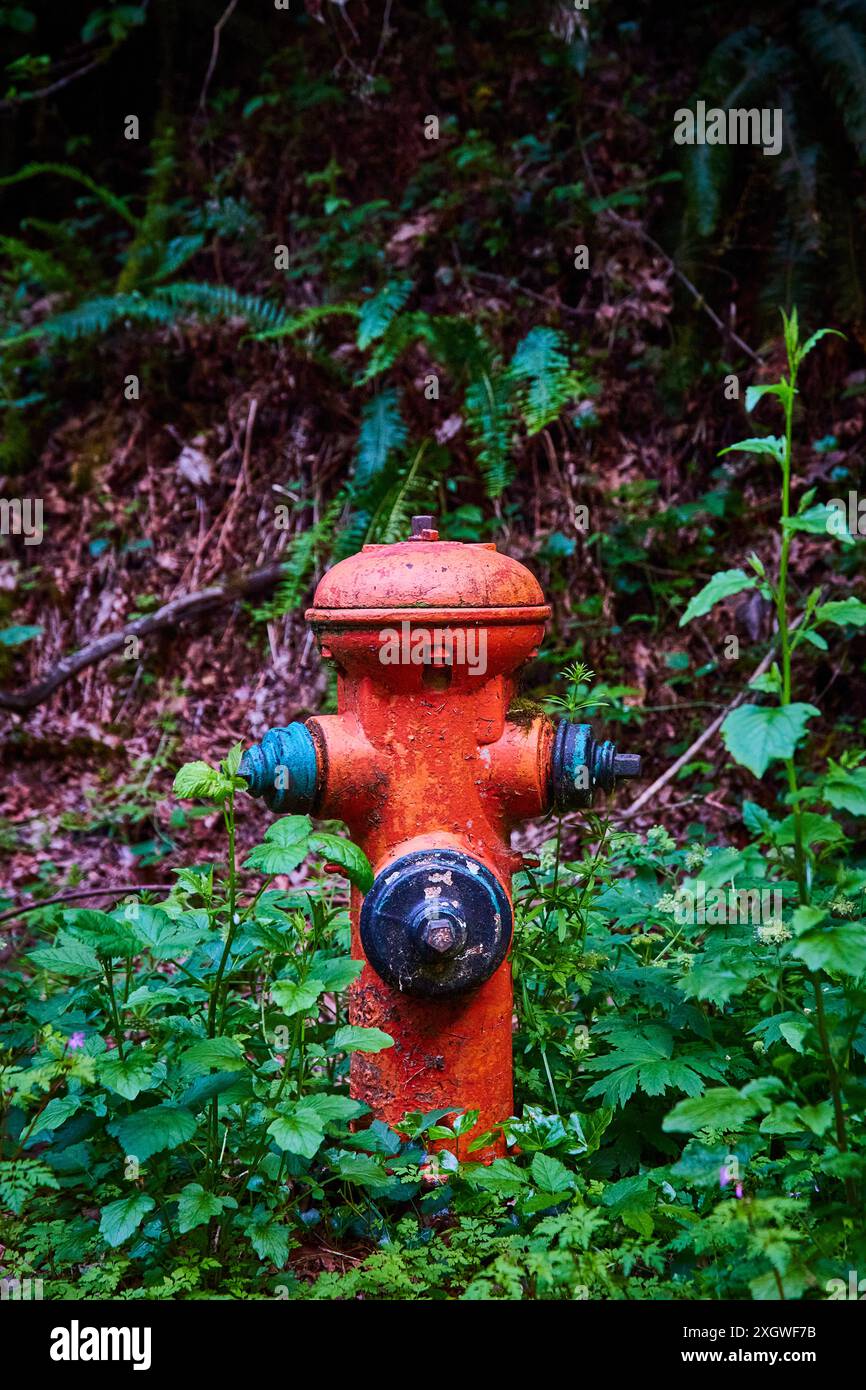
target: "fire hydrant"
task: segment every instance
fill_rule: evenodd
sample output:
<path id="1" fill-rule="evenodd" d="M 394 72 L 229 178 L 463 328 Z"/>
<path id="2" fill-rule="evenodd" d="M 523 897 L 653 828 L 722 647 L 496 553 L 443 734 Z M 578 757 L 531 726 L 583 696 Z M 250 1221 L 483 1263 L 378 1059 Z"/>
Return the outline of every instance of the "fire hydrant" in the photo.
<path id="1" fill-rule="evenodd" d="M 351 1057 L 350 1092 L 395 1129 L 408 1111 L 478 1110 L 478 1125 L 458 1143 L 461 1158 L 473 1134 L 491 1131 L 512 1113 L 512 977 L 508 957 L 513 925 L 511 879 L 524 857 L 509 848 L 510 829 L 522 820 L 591 805 L 594 791 L 640 773 L 640 759 L 595 740 L 590 725 L 552 719 L 515 701 L 516 674 L 538 649 L 550 611 L 537 580 L 524 566 L 489 544 L 441 541 L 432 517 L 414 517 L 410 540 L 365 547 L 324 574 L 307 615 L 324 659 L 336 665 L 338 713 L 272 729 L 245 754 L 239 771 L 275 813 L 307 813 L 343 821 L 374 867 L 375 880 L 366 897 L 351 889 L 352 955 L 365 964 L 349 995 L 350 1022 L 388 1032 L 395 1045 L 376 1054 L 357 1052 Z M 486 1160 L 503 1150 L 500 1140 L 471 1156 Z"/>

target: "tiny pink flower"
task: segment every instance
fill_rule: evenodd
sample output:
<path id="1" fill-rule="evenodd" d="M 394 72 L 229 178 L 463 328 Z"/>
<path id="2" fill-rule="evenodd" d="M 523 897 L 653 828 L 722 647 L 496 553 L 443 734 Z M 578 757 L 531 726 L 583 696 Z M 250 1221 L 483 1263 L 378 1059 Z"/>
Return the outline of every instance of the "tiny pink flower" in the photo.
<path id="1" fill-rule="evenodd" d="M 68 1049 L 71 1051 L 80 1050 L 85 1046 L 86 1038 L 86 1034 L 82 1031 L 76 1031 L 68 1038 Z"/>
<path id="2" fill-rule="evenodd" d="M 724 1188 L 730 1180 L 727 1168 L 723 1165 L 719 1174 L 719 1181 L 720 1187 Z"/>
<path id="3" fill-rule="evenodd" d="M 743 1198 L 743 1187 L 742 1183 L 737 1183 L 735 1189 L 735 1194 L 737 1198 Z"/>

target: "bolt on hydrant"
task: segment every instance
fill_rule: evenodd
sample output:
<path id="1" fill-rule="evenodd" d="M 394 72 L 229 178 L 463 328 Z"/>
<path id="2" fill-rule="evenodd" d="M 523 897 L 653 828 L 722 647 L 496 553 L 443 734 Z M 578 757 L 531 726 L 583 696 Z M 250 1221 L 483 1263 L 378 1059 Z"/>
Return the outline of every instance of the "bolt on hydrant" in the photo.
<path id="1" fill-rule="evenodd" d="M 591 805 L 595 789 L 611 790 L 618 778 L 639 776 L 640 758 L 595 740 L 590 726 L 513 707 L 518 672 L 537 652 L 550 611 L 537 580 L 525 567 L 490 544 L 441 541 L 432 517 L 414 517 L 411 538 L 395 544 L 368 545 L 324 574 L 307 615 L 324 658 L 337 668 L 339 713 L 275 728 L 245 753 L 240 769 L 251 791 L 277 813 L 304 813 L 343 821 L 372 864 L 376 878 L 366 897 L 351 889 L 352 955 L 365 964 L 350 992 L 350 1021 L 390 1033 L 395 1045 L 377 1054 L 356 1053 L 351 1060 L 351 1092 L 395 1129 L 408 1111 L 478 1110 L 477 1134 L 491 1130 L 512 1114 L 512 979 L 508 954 L 512 936 L 511 878 L 524 859 L 510 849 L 510 829 L 523 820 Z M 472 1157 L 487 1159 L 504 1150 L 498 1141 Z M 472 1135 L 464 1135 L 457 1146 L 464 1157 Z"/>

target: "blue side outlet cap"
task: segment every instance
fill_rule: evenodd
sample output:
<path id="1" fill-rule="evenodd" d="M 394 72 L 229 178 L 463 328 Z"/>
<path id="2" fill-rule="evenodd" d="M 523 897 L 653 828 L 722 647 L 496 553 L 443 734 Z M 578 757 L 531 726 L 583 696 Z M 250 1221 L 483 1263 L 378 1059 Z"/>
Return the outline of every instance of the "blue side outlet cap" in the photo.
<path id="1" fill-rule="evenodd" d="M 245 750 L 238 773 L 247 780 L 250 794 L 263 799 L 268 807 L 275 812 L 300 814 L 312 811 L 316 798 L 318 766 L 316 744 L 306 724 L 295 721 L 289 725 L 268 730 L 261 742 Z"/>

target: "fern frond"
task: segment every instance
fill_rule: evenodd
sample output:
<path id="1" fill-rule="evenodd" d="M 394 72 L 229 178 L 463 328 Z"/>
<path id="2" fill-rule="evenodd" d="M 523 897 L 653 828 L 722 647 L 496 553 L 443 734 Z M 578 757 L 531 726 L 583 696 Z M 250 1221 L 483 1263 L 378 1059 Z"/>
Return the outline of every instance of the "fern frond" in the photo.
<path id="1" fill-rule="evenodd" d="M 147 321 L 157 323 L 170 323 L 175 317 L 170 305 L 133 294 L 95 297 L 43 321 L 25 332 L 0 341 L 0 347 L 9 347 L 45 336 L 56 341 L 75 341 L 90 337 L 103 335 L 116 324 L 125 321 Z"/>
<path id="2" fill-rule="evenodd" d="M 534 435 L 556 418 L 578 389 L 577 379 L 570 366 L 565 335 L 559 331 L 548 327 L 536 326 L 517 345 L 509 371 L 517 386 L 516 396 L 518 408 L 530 435 Z"/>
<path id="3" fill-rule="evenodd" d="M 357 345 L 360 350 L 364 350 L 374 341 L 381 338 L 406 302 L 413 288 L 411 281 L 404 280 L 396 282 L 390 282 L 360 306 Z"/>
<path id="4" fill-rule="evenodd" d="M 329 503 L 317 522 L 297 534 L 290 542 L 284 555 L 286 574 L 269 602 L 253 609 L 253 616 L 256 621 L 267 622 L 294 612 L 301 602 L 311 582 L 320 554 L 328 554 L 333 546 L 339 519 L 346 506 L 347 498 L 346 492 L 341 489 Z"/>
<path id="5" fill-rule="evenodd" d="M 801 14 L 801 23 L 808 49 L 821 72 L 823 83 L 836 107 L 848 135 L 862 162 L 866 161 L 866 35 L 848 22 L 816 7 L 811 6 Z"/>
<path id="6" fill-rule="evenodd" d="M 288 317 L 276 327 L 255 333 L 250 335 L 254 341 L 265 341 L 285 337 L 289 337 L 313 328 L 325 319 L 335 316 L 357 316 L 359 311 L 354 305 L 347 303 L 316 305 L 305 308 L 298 314 Z"/>
<path id="7" fill-rule="evenodd" d="M 389 455 L 403 447 L 407 433 L 407 427 L 400 414 L 398 392 L 392 387 L 375 396 L 363 407 L 358 441 L 357 458 L 353 481 L 353 489 L 363 489 L 384 470 Z"/>
<path id="8" fill-rule="evenodd" d="M 138 229 L 139 221 L 129 210 L 125 200 L 116 195 L 109 189 L 98 183 L 82 171 L 74 167 L 60 163 L 46 162 L 31 162 L 15 173 L 0 178 L 0 187 L 9 186 L 25 180 L 45 174 L 53 174 L 77 182 L 85 187 L 96 197 L 125 221 L 134 229 Z"/>
<path id="9" fill-rule="evenodd" d="M 166 302 L 179 310 L 190 309 L 202 318 L 243 318 L 254 328 L 261 332 L 273 330 L 284 325 L 288 317 L 285 310 L 260 296 L 240 293 L 230 287 L 196 282 L 181 282 L 161 287 L 153 291 L 154 299 Z"/>
<path id="10" fill-rule="evenodd" d="M 467 388 L 464 399 L 466 425 L 483 474 L 488 495 L 492 498 L 499 497 L 513 477 L 514 470 L 510 455 L 512 430 L 512 383 L 508 372 L 489 373 L 484 370 Z"/>

